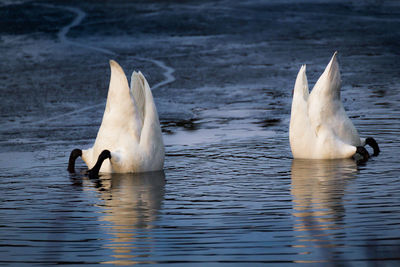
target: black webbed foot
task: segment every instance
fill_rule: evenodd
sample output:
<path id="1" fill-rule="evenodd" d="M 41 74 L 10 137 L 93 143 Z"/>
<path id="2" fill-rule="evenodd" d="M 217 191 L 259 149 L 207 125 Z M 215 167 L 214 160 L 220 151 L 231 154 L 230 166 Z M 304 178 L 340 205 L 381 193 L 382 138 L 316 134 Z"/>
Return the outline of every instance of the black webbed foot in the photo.
<path id="1" fill-rule="evenodd" d="M 370 156 L 368 152 L 365 148 L 366 147 L 361 146 L 357 146 L 356 152 L 353 158 L 356 159 L 357 163 L 364 163 L 368 160 Z M 357 155 L 360 156 L 362 157 L 360 158 L 358 158 Z"/>
<path id="2" fill-rule="evenodd" d="M 380 150 L 378 145 L 375 139 L 371 137 L 367 137 L 369 138 L 366 138 L 366 144 L 368 144 L 372 149 L 373 147 L 373 156 L 378 156 L 380 152 Z"/>
<path id="3" fill-rule="evenodd" d="M 99 156 L 97 161 L 95 165 L 92 169 L 88 171 L 88 174 L 89 178 L 93 179 L 94 178 L 98 178 L 98 174 L 102 164 L 105 159 L 111 159 L 111 154 L 109 150 L 103 150 Z"/>
<path id="4" fill-rule="evenodd" d="M 74 149 L 71 153 L 69 159 L 68 168 L 67 170 L 71 173 L 75 173 L 75 162 L 78 157 L 82 156 L 82 150 L 78 149 Z"/>

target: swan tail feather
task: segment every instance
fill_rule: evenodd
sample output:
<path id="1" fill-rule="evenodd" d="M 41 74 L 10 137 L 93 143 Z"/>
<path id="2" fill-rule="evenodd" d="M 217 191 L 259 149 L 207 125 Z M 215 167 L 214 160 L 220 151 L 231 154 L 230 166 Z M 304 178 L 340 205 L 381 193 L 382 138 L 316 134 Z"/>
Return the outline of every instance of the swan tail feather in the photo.
<path id="1" fill-rule="evenodd" d="M 306 74 L 306 65 L 302 65 L 297 76 L 294 88 L 293 96 L 297 95 L 301 95 L 305 101 L 307 101 L 309 96 L 309 91 L 308 82 Z"/>
<path id="2" fill-rule="evenodd" d="M 145 88 L 146 80 L 142 73 L 140 71 L 138 72 L 134 71 L 132 74 L 131 79 L 131 92 L 133 96 L 135 102 L 138 108 L 139 116 L 141 120 L 143 126 L 145 116 L 146 104 L 146 95 Z"/>
<path id="3" fill-rule="evenodd" d="M 164 160 L 164 146 L 158 114 L 157 110 L 150 87 L 147 81 L 143 75 L 139 72 L 140 77 L 142 80 L 143 88 L 142 86 L 143 91 L 142 92 L 144 96 L 143 103 L 144 110 L 144 114 L 143 129 L 141 134 L 140 143 L 142 149 L 153 156 L 153 160 L 152 165 L 149 169 L 156 170 L 162 169 Z"/>
<path id="4" fill-rule="evenodd" d="M 341 78 L 340 73 L 339 64 L 337 60 L 337 52 L 335 52 L 330 61 L 326 67 L 323 73 L 318 80 L 315 85 L 312 91 L 323 92 L 323 95 L 331 97 L 335 99 L 339 99 L 340 97 Z"/>
<path id="5" fill-rule="evenodd" d="M 137 141 L 140 138 L 141 126 L 138 120 L 137 108 L 131 96 L 128 81 L 122 68 L 115 60 L 110 60 L 111 75 L 108 93 L 106 106 L 101 125 L 97 135 L 94 147 L 94 154 L 99 155 L 103 149 L 111 147 L 109 146 L 116 142 L 119 137 L 119 133 L 124 132 L 129 132 Z"/>
<path id="6" fill-rule="evenodd" d="M 126 100 L 130 98 L 129 95 L 129 87 L 127 79 L 125 74 L 121 66 L 114 60 L 110 60 L 111 75 L 108 94 L 107 98 L 106 111 L 110 111 L 113 107 L 121 107 L 121 104 L 125 106 L 128 105 L 132 105 Z"/>

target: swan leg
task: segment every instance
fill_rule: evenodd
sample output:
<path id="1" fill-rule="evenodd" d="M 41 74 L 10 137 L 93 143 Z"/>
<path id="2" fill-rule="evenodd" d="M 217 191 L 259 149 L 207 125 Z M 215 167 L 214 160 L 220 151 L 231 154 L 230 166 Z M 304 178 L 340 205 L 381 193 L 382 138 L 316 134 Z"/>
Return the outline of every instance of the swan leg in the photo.
<path id="1" fill-rule="evenodd" d="M 92 169 L 88 171 L 89 178 L 97 178 L 98 176 L 99 171 L 104 160 L 108 158 L 109 159 L 111 159 L 111 154 L 109 150 L 103 150 L 100 154 L 97 161 L 95 165 Z"/>
<path id="2" fill-rule="evenodd" d="M 365 148 L 366 147 L 361 146 L 357 146 L 356 152 L 354 156 L 353 157 L 354 158 L 357 160 L 357 163 L 364 163 L 368 160 L 370 156 L 368 152 Z M 361 159 L 357 159 L 355 156 L 356 155 L 360 155 L 361 157 Z"/>
<path id="3" fill-rule="evenodd" d="M 367 144 L 371 147 L 372 147 L 374 152 L 373 155 L 374 156 L 378 156 L 380 152 L 380 150 L 378 145 L 375 139 L 371 137 L 367 137 L 365 143 Z"/>
<path id="4" fill-rule="evenodd" d="M 71 173 L 75 173 L 75 162 L 78 157 L 82 156 L 82 150 L 80 149 L 74 149 L 71 153 L 69 159 L 68 168 L 67 170 Z"/>

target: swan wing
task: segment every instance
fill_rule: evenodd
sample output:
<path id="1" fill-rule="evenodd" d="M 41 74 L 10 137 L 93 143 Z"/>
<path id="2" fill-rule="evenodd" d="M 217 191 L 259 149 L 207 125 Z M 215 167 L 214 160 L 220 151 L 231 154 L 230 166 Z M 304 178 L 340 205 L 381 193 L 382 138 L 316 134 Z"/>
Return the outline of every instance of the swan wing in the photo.
<path id="1" fill-rule="evenodd" d="M 140 140 L 140 146 L 142 150 L 148 157 L 146 169 L 154 171 L 163 169 L 164 155 L 165 155 L 161 129 L 157 110 L 149 84 L 141 72 L 134 73 L 132 75 L 131 85 L 132 89 L 132 93 L 138 106 L 142 111 L 143 125 Z"/>
<path id="2" fill-rule="evenodd" d="M 142 127 L 143 126 L 146 104 L 145 83 L 146 83 L 145 79 L 141 72 L 138 72 L 134 71 L 131 76 L 131 85 L 130 87 L 133 98 L 135 103 L 137 107 L 138 113 L 141 123 Z"/>
<path id="3" fill-rule="evenodd" d="M 339 65 L 337 59 L 337 52 L 335 52 L 330 61 L 326 67 L 323 73 L 317 81 L 313 89 L 311 94 L 317 94 L 324 98 L 333 100 L 340 99 L 341 76 L 340 75 Z"/>
<path id="4" fill-rule="evenodd" d="M 293 94 L 291 112 L 291 121 L 304 121 L 305 124 L 305 118 L 303 117 L 307 117 L 308 110 L 307 105 L 308 107 L 308 100 L 309 96 L 308 83 L 306 73 L 306 67 L 304 64 L 300 69 L 296 79 L 295 85 L 293 90 Z"/>
<path id="5" fill-rule="evenodd" d="M 309 144 L 313 142 L 314 138 L 313 134 L 310 130 L 310 124 L 307 111 L 307 102 L 309 95 L 308 87 L 308 83 L 306 75 L 306 67 L 304 64 L 300 69 L 296 79 L 295 85 L 293 91 L 293 97 L 292 102 L 290 122 L 289 131 L 289 139 L 292 152 L 294 157 L 306 157 L 309 152 Z"/>
<path id="6" fill-rule="evenodd" d="M 133 72 L 131 79 L 131 90 L 135 103 L 138 108 L 138 114 L 142 121 L 143 126 L 140 140 L 145 137 L 154 134 L 161 134 L 161 130 L 159 122 L 158 114 L 150 87 L 146 79 L 143 74 L 139 71 L 140 72 Z"/>
<path id="7" fill-rule="evenodd" d="M 304 64 L 300 69 L 296 79 L 295 85 L 293 91 L 293 95 L 291 111 L 291 121 L 297 121 L 299 120 L 305 123 L 305 119 L 308 115 L 308 100 L 309 96 L 308 83 L 306 73 L 306 67 Z"/>
<path id="8" fill-rule="evenodd" d="M 101 125 L 95 142 L 93 154 L 97 155 L 104 149 L 108 149 L 111 151 L 127 145 L 126 142 L 138 143 L 142 126 L 138 110 L 131 96 L 127 79 L 123 70 L 119 64 L 115 60 L 110 60 L 111 75 L 106 106 Z"/>
<path id="9" fill-rule="evenodd" d="M 321 125 L 325 124 L 329 125 L 332 130 L 340 139 L 346 143 L 358 146 L 361 142 L 357 131 L 352 122 L 348 117 L 341 101 L 340 96 L 341 80 L 339 66 L 337 59 L 337 52 L 335 52 L 324 72 L 320 77 L 314 87 L 309 97 L 308 114 L 312 126 L 315 130 L 315 133 L 318 134 Z"/>
<path id="10" fill-rule="evenodd" d="M 330 120 L 335 117 L 337 112 L 342 110 L 344 111 L 340 98 L 340 92 L 341 80 L 340 76 L 339 65 L 337 61 L 337 52 L 335 52 L 329 63 L 315 85 L 309 96 L 308 103 L 308 117 L 310 118 L 310 122 L 311 126 L 314 130 L 316 135 L 318 135 L 319 130 L 324 123 L 329 123 Z"/>
<path id="11" fill-rule="evenodd" d="M 309 91 L 308 82 L 306 74 L 306 65 L 302 65 L 297 76 L 294 88 L 293 95 L 293 100 L 298 100 L 296 99 L 302 100 L 305 102 L 307 102 L 309 95 Z"/>

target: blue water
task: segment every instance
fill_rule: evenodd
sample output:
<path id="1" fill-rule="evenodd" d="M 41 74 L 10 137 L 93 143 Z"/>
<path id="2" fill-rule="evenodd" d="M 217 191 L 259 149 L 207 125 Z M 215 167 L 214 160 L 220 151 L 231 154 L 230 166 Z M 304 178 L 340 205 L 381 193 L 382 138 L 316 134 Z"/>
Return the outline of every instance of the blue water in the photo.
<path id="1" fill-rule="evenodd" d="M 236 4 L 208 1 L 201 4 L 192 2 L 78 3 L 43 1 L 31 3 L 22 1 L 16 5 L 0 5 L 3 18 L 0 52 L 1 107 L 0 126 L 0 264 L 13 266 L 103 264 L 125 265 L 146 264 L 193 266 L 295 265 L 314 266 L 397 266 L 400 261 L 400 181 L 399 176 L 400 108 L 400 70 L 398 66 L 399 8 L 394 2 L 346 2 L 324 3 L 312 1 L 306 3 L 245 1 Z M 99 179 L 88 179 L 83 161 L 77 161 L 78 173 L 70 175 L 66 170 L 69 153 L 74 147 L 87 148 L 93 144 L 104 109 L 109 76 L 109 58 L 117 59 L 128 74 L 134 69 L 141 70 L 149 80 L 158 109 L 166 148 L 165 171 L 141 174 L 102 175 Z M 288 136 L 292 86 L 301 64 L 306 64 L 311 89 L 335 50 L 339 50 L 339 60 L 343 82 L 342 99 L 348 114 L 363 137 L 372 136 L 379 142 L 382 153 L 359 166 L 352 160 L 294 160 L 291 155 Z M 24 17 L 23 23 L 9 24 L 17 17 Z"/>

